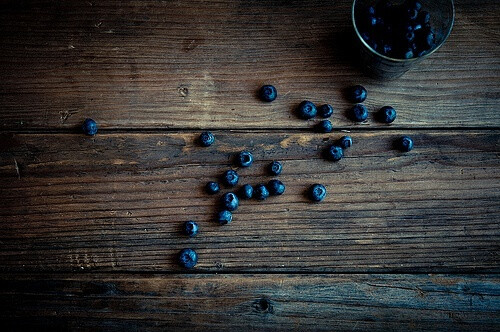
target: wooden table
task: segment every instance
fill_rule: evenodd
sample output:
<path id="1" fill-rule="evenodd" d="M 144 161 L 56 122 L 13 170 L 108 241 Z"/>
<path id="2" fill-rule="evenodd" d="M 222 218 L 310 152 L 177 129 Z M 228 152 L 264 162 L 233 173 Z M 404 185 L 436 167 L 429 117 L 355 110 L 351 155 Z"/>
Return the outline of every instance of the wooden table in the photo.
<path id="1" fill-rule="evenodd" d="M 190 330 L 301 330 L 442 330 L 499 331 L 500 323 L 499 251 L 500 247 L 500 111 L 500 11 L 497 0 L 456 0 L 456 23 L 448 42 L 435 54 L 398 80 L 382 82 L 362 76 L 350 50 L 350 1 L 200 1 L 5 1 L 0 1 L 0 177 L 0 321 L 5 330 L 35 329 L 64 330 Z M 245 149 L 252 151 L 256 160 L 252 168 L 239 170 L 243 183 L 255 184 L 270 180 L 263 168 L 272 160 L 283 161 L 286 193 L 263 202 L 243 202 L 230 225 L 220 226 L 214 220 L 218 198 L 203 193 L 203 185 L 231 167 L 235 153 Z M 359 83 L 367 87 L 370 114 L 388 103 L 398 110 L 398 119 L 391 125 L 378 124 L 371 115 L 365 123 L 355 124 L 344 115 L 351 104 L 342 95 L 346 87 Z M 292 112 L 303 99 L 334 105 L 333 134 L 317 134 L 310 129 L 317 120 L 301 121 Z M 343 160 L 335 164 L 321 158 L 321 150 L 348 131 L 355 141 Z M 192 270 L 184 270 L 175 263 L 180 248 L 196 248 L 200 263 Z M 329 194 L 322 204 L 310 204 L 303 192 L 312 183 L 325 183 Z M 267 104 L 256 99 L 256 90 L 264 83 L 274 84 L 280 93 L 277 101 Z M 416 143 L 413 152 L 395 152 L 392 142 L 402 135 L 410 135 Z M 95 137 L 84 136 L 78 128 L 87 116 L 97 120 L 101 129 Z M 190 218 L 200 223 L 201 233 L 191 240 L 181 234 L 181 225 Z M 217 143 L 206 149 L 194 143 L 202 129 L 213 130 Z"/>

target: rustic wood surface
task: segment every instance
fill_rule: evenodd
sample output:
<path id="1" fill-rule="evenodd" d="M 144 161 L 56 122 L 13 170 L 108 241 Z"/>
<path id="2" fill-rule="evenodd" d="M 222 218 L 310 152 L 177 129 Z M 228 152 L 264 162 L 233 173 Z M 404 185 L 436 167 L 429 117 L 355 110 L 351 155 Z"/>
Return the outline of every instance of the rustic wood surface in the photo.
<path id="1" fill-rule="evenodd" d="M 354 64 L 347 42 L 350 38 L 350 0 L 334 1 L 276 1 L 264 4 L 260 1 L 22 1 L 1 1 L 0 10 L 0 91 L 1 127 L 5 129 L 70 128 L 77 126 L 87 116 L 95 118 L 103 128 L 302 128 L 307 125 L 290 114 L 290 110 L 305 98 L 319 103 L 328 101 L 337 109 L 333 118 L 336 127 L 352 126 L 343 113 L 350 105 L 342 96 L 343 89 L 352 84 L 362 83 L 370 91 L 366 105 L 373 110 L 389 103 L 401 111 L 395 126 L 424 127 L 498 127 L 500 123 L 498 108 L 500 62 L 498 1 L 456 0 L 456 24 L 448 41 L 437 53 L 397 81 L 383 83 L 362 77 Z M 277 85 L 281 97 L 270 105 L 255 99 L 256 91 L 264 82 Z M 380 126 L 370 121 L 363 125 Z"/>
<path id="2" fill-rule="evenodd" d="M 498 161 L 499 135 L 492 131 L 466 132 L 404 131 L 414 138 L 416 149 L 406 154 L 395 151 L 392 145 L 400 131 L 351 132 L 355 145 L 346 152 L 346 158 L 337 163 L 322 160 L 321 149 L 343 134 L 243 132 L 217 132 L 217 142 L 210 149 L 195 145 L 196 132 L 170 133 L 123 133 L 100 134 L 94 138 L 69 134 L 7 134 L 1 137 L 2 145 L 0 173 L 7 180 L 0 189 L 3 250 L 0 254 L 3 270 L 60 270 L 83 269 L 116 270 L 178 270 L 174 257 L 181 248 L 192 245 L 201 255 L 197 269 L 215 271 L 374 271 L 437 272 L 486 270 L 498 272 L 498 251 L 500 247 L 500 176 Z M 273 158 L 283 161 L 284 171 L 279 177 L 287 186 L 285 195 L 265 201 L 242 201 L 231 225 L 222 227 L 214 221 L 219 195 L 209 196 L 203 192 L 206 181 L 214 180 L 232 165 L 232 157 L 242 149 L 253 151 L 256 160 L 252 168 L 239 170 L 242 183 L 258 184 L 272 179 L 265 172 L 265 167 Z M 310 184 L 324 183 L 329 193 L 323 204 L 311 204 L 303 194 Z M 180 226 L 188 219 L 198 220 L 202 229 L 199 236 L 189 240 L 180 234 Z"/>
<path id="3" fill-rule="evenodd" d="M 373 330 L 452 331 L 479 331 L 498 331 L 500 298 L 498 276 L 422 275 L 347 275 L 340 274 L 302 275 L 147 275 L 125 274 L 38 275 L 36 279 L 22 275 L 0 276 L 0 321 L 12 328 L 33 328 L 45 323 L 59 329 L 85 330 L 97 328 L 104 331 L 143 330 L 162 331 L 168 328 L 178 331 L 234 330 L 287 331 L 321 330 L 325 331 L 338 330 L 361 331 Z"/>
<path id="4" fill-rule="evenodd" d="M 456 331 L 477 331 L 477 325 L 484 331 L 496 331 L 499 323 L 500 295 L 497 276 L 427 275 L 347 275 L 340 274 L 298 275 L 147 275 L 125 274 L 38 275 L 35 281 L 31 276 L 10 275 L 0 277 L 0 319 L 6 326 L 16 328 L 36 327 L 40 324 L 49 324 L 60 329 L 85 330 L 97 327 L 102 331 L 143 330 L 163 331 L 167 328 L 184 331 L 201 330 L 242 330 L 277 331 L 332 330 L 365 331 L 369 330 Z"/>
<path id="5" fill-rule="evenodd" d="M 397 81 L 381 82 L 362 76 L 350 49 L 350 1 L 291 0 L 287 1 L 100 1 L 0 0 L 0 311 L 1 331 L 26 330 L 241 330 L 500 331 L 500 256 L 500 112 L 500 8 L 497 0 L 456 0 L 456 22 L 448 42 L 437 52 Z M 231 225 L 221 226 L 213 222 L 218 197 L 203 194 L 203 185 L 233 166 L 234 153 L 249 148 L 257 160 L 252 168 L 240 170 L 241 183 L 268 182 L 263 167 L 272 160 L 283 160 L 284 172 L 279 177 L 287 186 L 285 195 L 262 202 L 242 202 Z M 310 129 L 316 120 L 302 121 L 292 111 L 302 99 L 334 105 L 334 134 L 317 134 Z M 359 83 L 367 87 L 370 118 L 362 124 L 351 123 L 344 114 L 350 105 L 344 98 L 345 87 Z M 325 161 L 321 156 L 322 149 L 348 131 L 355 142 L 338 164 Z M 200 255 L 199 265 L 188 273 L 176 265 L 176 254 L 184 247 L 194 247 Z M 319 182 L 327 185 L 328 197 L 320 204 L 310 204 L 303 194 L 308 185 Z M 373 121 L 373 111 L 389 103 L 398 109 L 398 119 L 387 126 Z M 264 82 L 276 85 L 280 97 L 271 104 L 261 103 L 255 93 Z M 95 138 L 82 135 L 78 127 L 87 116 L 97 120 L 101 130 Z M 202 229 L 198 236 L 189 240 L 179 232 L 183 221 L 197 219 Z M 213 129 L 218 141 L 208 149 L 194 144 L 201 129 Z M 409 134 L 415 141 L 415 150 L 405 154 L 394 150 L 394 139 Z"/>

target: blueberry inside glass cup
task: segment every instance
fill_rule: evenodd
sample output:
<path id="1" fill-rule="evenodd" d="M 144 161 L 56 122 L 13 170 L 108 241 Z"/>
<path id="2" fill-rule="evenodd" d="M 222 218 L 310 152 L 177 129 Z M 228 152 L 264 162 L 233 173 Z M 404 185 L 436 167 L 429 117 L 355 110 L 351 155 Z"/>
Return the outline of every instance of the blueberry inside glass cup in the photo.
<path id="1" fill-rule="evenodd" d="M 451 32 L 454 20 L 454 4 L 452 0 L 354 0 L 352 7 L 352 19 L 357 47 L 363 68 L 370 76 L 382 79 L 394 79 L 400 77 L 413 66 L 429 56 L 442 46 Z"/>

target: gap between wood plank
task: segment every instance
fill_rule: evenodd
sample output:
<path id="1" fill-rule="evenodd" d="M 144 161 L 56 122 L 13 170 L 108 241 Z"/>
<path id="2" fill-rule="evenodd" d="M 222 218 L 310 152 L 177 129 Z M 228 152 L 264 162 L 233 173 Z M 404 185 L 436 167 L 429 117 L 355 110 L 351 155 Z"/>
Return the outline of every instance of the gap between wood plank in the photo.
<path id="1" fill-rule="evenodd" d="M 239 128 L 235 129 L 229 128 L 219 128 L 215 129 L 209 128 L 191 128 L 187 127 L 171 128 L 157 128 L 159 127 L 143 128 L 126 127 L 124 128 L 100 128 L 97 135 L 109 133 L 122 133 L 124 134 L 132 132 L 145 133 L 164 133 L 187 132 L 191 132 L 207 130 L 211 130 L 215 132 L 231 132 L 235 133 L 254 132 L 273 132 L 277 133 L 281 132 L 292 133 L 303 133 L 320 134 L 315 132 L 313 127 L 285 129 L 281 128 Z M 391 126 L 385 127 L 336 127 L 331 133 L 346 132 L 381 132 L 402 130 L 423 131 L 443 131 L 447 132 L 454 131 L 493 131 L 500 130 L 500 126 L 490 127 L 409 127 L 401 126 L 399 127 Z M 4 133 L 21 134 L 82 134 L 80 130 L 66 128 L 48 129 L 41 129 L 34 128 L 25 130 L 20 129 L 14 130 L 5 130 L 0 132 Z"/>

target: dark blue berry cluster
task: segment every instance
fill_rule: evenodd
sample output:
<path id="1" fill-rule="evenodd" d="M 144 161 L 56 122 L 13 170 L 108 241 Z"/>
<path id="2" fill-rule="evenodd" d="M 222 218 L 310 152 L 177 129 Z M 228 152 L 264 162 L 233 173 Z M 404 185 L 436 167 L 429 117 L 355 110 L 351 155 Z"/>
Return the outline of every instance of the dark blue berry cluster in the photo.
<path id="1" fill-rule="evenodd" d="M 265 200 L 270 196 L 282 195 L 286 188 L 283 182 L 277 179 L 272 179 L 266 184 L 258 184 L 254 186 L 247 184 L 240 187 L 238 191 L 224 193 L 220 198 L 220 208 L 215 220 L 222 225 L 231 223 L 233 217 L 232 213 L 238 209 L 241 200 L 254 198 L 258 200 Z M 367 91 L 362 85 L 356 85 L 349 89 L 348 96 L 349 100 L 357 104 L 351 109 L 351 118 L 356 121 L 363 121 L 367 119 L 368 113 L 366 107 L 361 104 L 367 97 Z M 323 118 L 328 118 L 334 113 L 331 105 L 325 104 L 318 107 L 309 101 L 302 101 L 297 109 L 298 116 L 303 119 L 310 119 L 318 115 Z M 343 136 L 334 144 L 329 146 L 324 152 L 326 160 L 337 161 L 343 158 L 345 150 L 352 146 L 354 140 L 349 136 Z M 187 248 L 180 251 L 178 258 L 179 265 L 191 269 L 198 263 L 198 254 L 192 248 Z M 327 191 L 323 184 L 314 184 L 307 189 L 307 197 L 314 202 L 320 202 L 326 197 Z M 236 187 L 239 181 L 239 175 L 235 170 L 231 169 L 224 172 L 220 180 L 226 187 Z M 241 151 L 235 158 L 237 166 L 244 168 L 252 166 L 254 159 L 252 153 L 248 151 Z M 377 116 L 381 122 L 390 123 L 396 119 L 396 110 L 390 106 L 383 106 Z M 265 85 L 259 91 L 259 96 L 263 101 L 272 102 L 277 96 L 277 91 L 273 85 Z M 199 231 L 199 225 L 195 221 L 189 220 L 183 224 L 183 233 L 190 238 L 196 236 Z M 396 148 L 404 152 L 412 151 L 413 141 L 409 136 L 404 136 L 395 141 Z M 87 118 L 82 125 L 83 132 L 88 135 L 96 135 L 98 127 L 96 121 Z M 212 145 L 215 141 L 214 135 L 208 131 L 200 133 L 198 141 L 201 146 L 207 147 Z M 281 162 L 273 161 L 267 165 L 267 172 L 274 177 L 281 174 L 283 168 Z M 333 129 L 330 120 L 323 120 L 315 126 L 318 132 L 328 133 Z M 211 181 L 204 186 L 205 191 L 211 195 L 219 193 L 221 189 L 217 182 Z M 418 7 L 416 17 L 421 14 Z"/>
<path id="2" fill-rule="evenodd" d="M 429 13 L 423 9 L 420 1 L 414 0 L 409 0 L 405 1 L 401 4 L 393 4 L 392 1 L 384 0 L 378 2 L 374 7 L 372 5 L 356 9 L 355 22 L 359 32 L 364 41 L 375 51 L 385 56 L 398 59 L 408 59 L 423 56 L 432 50 L 436 44 L 436 38 L 435 33 L 431 25 L 431 17 Z"/>
<path id="3" fill-rule="evenodd" d="M 333 112 L 333 107 L 329 104 L 324 104 L 318 107 L 313 103 L 309 101 L 305 100 L 300 103 L 297 108 L 296 111 L 298 117 L 304 120 L 308 120 L 318 116 L 326 120 L 322 120 L 314 126 L 315 130 L 320 133 L 328 133 L 332 132 L 333 128 L 331 121 L 326 119 L 332 116 Z"/>
<path id="4" fill-rule="evenodd" d="M 368 111 L 366 107 L 361 103 L 366 100 L 367 96 L 367 91 L 363 86 L 359 85 L 355 85 L 347 90 L 347 98 L 350 102 L 357 103 L 349 110 L 348 115 L 350 119 L 356 122 L 361 122 L 365 121 L 368 117 Z M 378 112 L 375 117 L 375 119 L 381 122 L 386 123 L 392 123 L 396 118 L 397 113 L 395 109 L 391 106 L 383 106 Z"/>
<path id="5" fill-rule="evenodd" d="M 282 195 L 285 191 L 285 185 L 280 180 L 272 179 L 266 184 L 258 184 L 254 186 L 247 184 L 242 185 L 237 191 L 224 193 L 220 198 L 220 208 L 215 220 L 220 224 L 225 225 L 230 223 L 233 219 L 233 214 L 238 208 L 240 204 L 240 200 L 247 200 L 253 198 L 260 200 L 264 200 L 271 196 Z M 230 169 L 223 173 L 220 180 L 223 185 L 230 188 L 237 186 L 240 178 L 236 170 Z M 251 166 L 254 160 L 252 153 L 248 151 L 242 151 L 235 156 L 235 162 L 238 167 L 245 168 Z M 267 165 L 266 169 L 269 174 L 275 176 L 279 175 L 282 171 L 282 164 L 276 160 Z M 210 181 L 205 186 L 205 191 L 209 194 L 215 194 L 220 192 L 220 185 L 216 182 Z M 187 231 L 184 232 L 189 235 Z"/>

